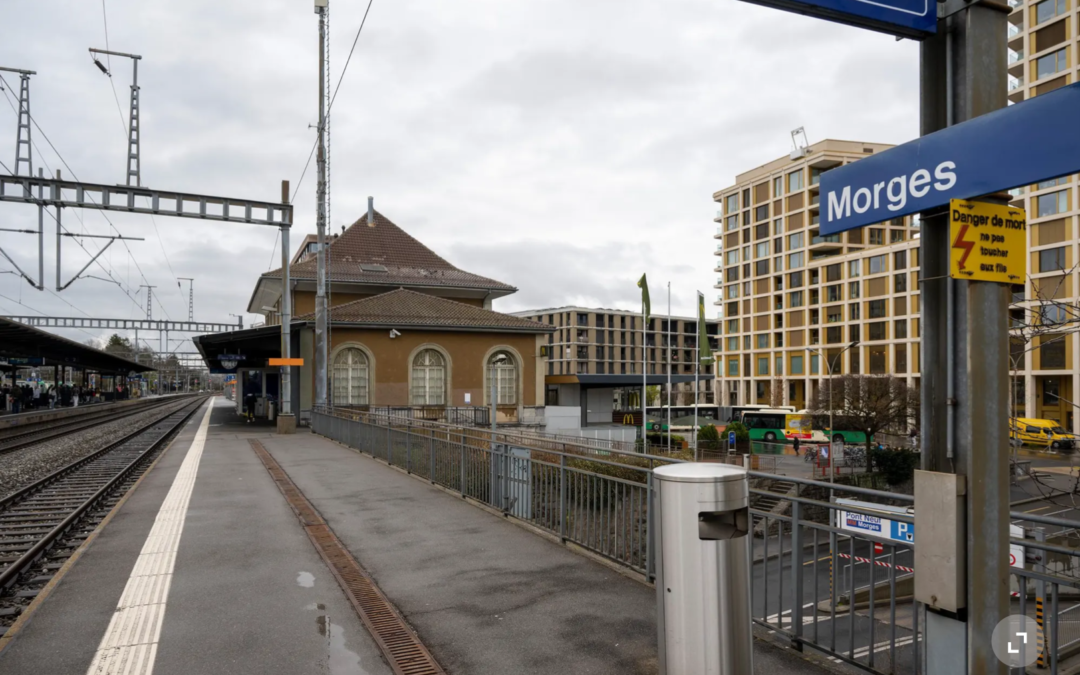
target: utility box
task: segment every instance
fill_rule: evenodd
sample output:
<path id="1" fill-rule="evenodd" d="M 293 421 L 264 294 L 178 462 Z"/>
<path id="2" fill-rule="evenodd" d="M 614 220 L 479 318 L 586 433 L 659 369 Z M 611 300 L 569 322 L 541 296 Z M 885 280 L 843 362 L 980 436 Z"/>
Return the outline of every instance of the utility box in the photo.
<path id="1" fill-rule="evenodd" d="M 915 584 L 914 598 L 934 610 L 957 614 L 966 607 L 966 516 L 965 505 L 966 481 L 963 475 L 916 470 L 914 476 L 915 515 L 914 554 Z"/>
<path id="2" fill-rule="evenodd" d="M 750 556 L 751 550 L 748 473 L 744 468 L 714 463 L 681 463 L 655 468 L 655 515 L 656 577 L 660 675 L 744 675 L 752 672 L 752 630 L 750 604 Z"/>

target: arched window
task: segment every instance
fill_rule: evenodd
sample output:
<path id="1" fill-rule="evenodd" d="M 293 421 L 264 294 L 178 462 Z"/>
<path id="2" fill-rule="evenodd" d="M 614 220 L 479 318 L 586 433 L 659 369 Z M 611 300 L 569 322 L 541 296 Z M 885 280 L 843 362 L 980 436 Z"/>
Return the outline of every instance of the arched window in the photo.
<path id="1" fill-rule="evenodd" d="M 507 351 L 499 351 L 494 353 L 488 361 L 487 374 L 488 386 L 491 387 L 493 376 L 497 386 L 497 405 L 517 405 L 518 386 L 517 367 L 514 359 Z"/>
<path id="2" fill-rule="evenodd" d="M 412 405 L 444 405 L 446 401 L 446 361 L 442 354 L 433 349 L 426 349 L 421 351 L 414 357 L 412 365 L 412 386 L 411 399 Z"/>
<path id="3" fill-rule="evenodd" d="M 333 366 L 333 400 L 335 405 L 369 405 L 369 361 L 367 356 L 362 350 L 355 348 L 344 348 L 335 356 Z"/>

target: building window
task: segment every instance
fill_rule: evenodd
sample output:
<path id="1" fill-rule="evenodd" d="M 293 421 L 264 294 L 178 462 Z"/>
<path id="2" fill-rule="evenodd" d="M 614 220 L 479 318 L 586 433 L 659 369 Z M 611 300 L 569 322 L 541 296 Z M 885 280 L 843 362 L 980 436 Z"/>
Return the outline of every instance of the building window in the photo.
<path id="1" fill-rule="evenodd" d="M 843 320 L 842 315 L 842 307 L 834 307 L 827 310 L 826 319 L 826 323 L 838 323 Z"/>
<path id="2" fill-rule="evenodd" d="M 1066 247 L 1059 247 L 1057 248 L 1043 250 L 1039 252 L 1039 272 L 1046 272 L 1066 269 L 1065 256 L 1066 258 Z"/>
<path id="3" fill-rule="evenodd" d="M 798 253 L 789 254 L 787 258 L 788 258 L 788 269 L 797 269 L 802 267 L 804 263 L 804 254 L 801 252 L 796 252 Z"/>
<path id="4" fill-rule="evenodd" d="M 773 254 L 779 254 L 783 252 L 783 238 L 777 238 L 773 240 Z"/>
<path id="5" fill-rule="evenodd" d="M 826 342 L 829 344 L 834 344 L 842 342 L 842 327 L 838 326 L 826 328 Z"/>
<path id="6" fill-rule="evenodd" d="M 810 357 L 810 374 L 813 375 L 819 374 L 819 356 L 816 354 L 812 354 Z"/>
<path id="7" fill-rule="evenodd" d="M 733 215 L 725 217 L 725 231 L 728 232 L 732 231 L 737 230 L 739 226 L 738 219 L 738 215 Z"/>
<path id="8" fill-rule="evenodd" d="M 826 287 L 826 303 L 839 302 L 842 298 L 842 284 L 834 284 Z"/>
<path id="9" fill-rule="evenodd" d="M 871 274 L 877 274 L 886 271 L 886 255 L 880 255 L 869 258 L 868 273 Z"/>
<path id="10" fill-rule="evenodd" d="M 725 261 L 726 265 L 737 265 L 739 261 L 739 253 L 738 249 L 734 249 L 726 252 L 725 255 Z"/>
<path id="11" fill-rule="evenodd" d="M 584 326 L 588 326 L 588 315 L 585 313 L 577 313 L 577 325 Z"/>
<path id="12" fill-rule="evenodd" d="M 884 374 L 886 371 L 887 349 L 884 345 L 869 348 L 869 372 L 872 374 Z"/>
<path id="13" fill-rule="evenodd" d="M 879 228 L 871 228 L 869 231 L 869 245 L 884 245 L 884 230 Z"/>
<path id="14" fill-rule="evenodd" d="M 488 372 L 486 376 L 490 385 L 492 374 L 494 368 L 494 378 L 497 385 L 497 405 L 516 405 L 518 384 L 517 366 L 512 356 L 503 350 L 492 355 L 488 362 Z"/>
<path id="15" fill-rule="evenodd" d="M 446 405 L 446 362 L 442 354 L 433 349 L 425 349 L 418 353 L 414 358 L 412 366 L 412 392 L 411 397 L 412 405 Z"/>
<path id="16" fill-rule="evenodd" d="M 873 300 L 868 302 L 868 318 L 884 318 L 886 315 L 886 301 L 882 299 L 883 300 Z"/>
<path id="17" fill-rule="evenodd" d="M 758 334 L 756 339 L 758 349 L 768 349 L 769 345 L 769 338 L 768 334 Z"/>
<path id="18" fill-rule="evenodd" d="M 755 264 L 755 276 L 761 276 L 766 275 L 770 273 L 769 264 L 769 259 L 756 261 Z"/>
<path id="19" fill-rule="evenodd" d="M 1036 5 L 1036 24 L 1040 24 L 1066 13 L 1067 9 L 1067 0 L 1045 0 Z"/>
<path id="20" fill-rule="evenodd" d="M 873 341 L 887 340 L 887 322 L 882 321 L 880 322 L 873 322 L 868 324 L 868 340 Z"/>
<path id="21" fill-rule="evenodd" d="M 861 260 L 853 260 L 848 263 L 849 268 L 848 275 L 850 278 L 854 278 L 860 276 L 861 270 Z"/>
<path id="22" fill-rule="evenodd" d="M 1042 307 L 1040 311 L 1041 323 L 1046 325 L 1050 325 L 1062 323 L 1066 322 L 1066 311 L 1064 306 L 1056 303 L 1051 303 Z"/>
<path id="23" fill-rule="evenodd" d="M 803 176 L 803 172 L 800 170 L 787 174 L 788 193 L 802 190 L 804 186 Z"/>
<path id="24" fill-rule="evenodd" d="M 839 263 L 836 264 L 825 266 L 825 278 L 826 282 L 832 282 L 839 281 L 842 276 L 842 265 Z"/>
<path id="25" fill-rule="evenodd" d="M 896 320 L 894 323 L 894 338 L 899 339 L 903 339 L 907 338 L 907 320 L 906 319 L 902 320 Z"/>
<path id="26" fill-rule="evenodd" d="M 804 232 L 799 232 L 794 234 L 793 234 L 788 237 L 788 246 L 789 250 L 793 250 L 798 249 L 803 247 L 804 243 Z"/>
<path id="27" fill-rule="evenodd" d="M 892 230 L 890 233 L 890 243 L 899 243 L 905 241 L 905 232 L 902 230 Z"/>
<path id="28" fill-rule="evenodd" d="M 738 193 L 732 194 L 726 197 L 725 212 L 730 214 L 738 211 Z"/>
<path id="29" fill-rule="evenodd" d="M 849 316 L 851 321 L 855 321 L 860 320 L 861 310 L 859 303 L 851 303 L 849 306 Z"/>
<path id="30" fill-rule="evenodd" d="M 334 357 L 333 372 L 333 399 L 334 405 L 369 405 L 369 363 L 367 355 L 361 350 L 356 348 L 344 348 Z"/>
<path id="31" fill-rule="evenodd" d="M 907 273 L 902 273 L 894 276 L 894 293 L 903 293 L 907 291 Z"/>
<path id="32" fill-rule="evenodd" d="M 743 338 L 743 350 L 751 350 L 751 336 L 746 334 Z M 746 368 L 749 370 L 749 367 Z"/>
<path id="33" fill-rule="evenodd" d="M 810 172 L 810 186 L 818 185 L 820 180 L 820 176 L 822 172 L 820 168 L 811 167 Z"/>
<path id="34" fill-rule="evenodd" d="M 728 362 L 728 376 L 738 376 L 738 359 L 730 359 Z"/>
<path id="35" fill-rule="evenodd" d="M 727 322 L 726 333 L 739 333 L 739 323 L 738 319 L 730 319 Z"/>
<path id="36" fill-rule="evenodd" d="M 855 299 L 861 297 L 860 292 L 860 282 L 856 281 L 857 282 L 849 282 L 849 299 Z"/>
<path id="37" fill-rule="evenodd" d="M 784 192 L 783 187 L 783 178 L 779 176 L 773 179 L 773 188 L 774 198 L 782 196 Z"/>
<path id="38" fill-rule="evenodd" d="M 796 291 L 789 293 L 789 307 L 795 308 L 803 306 L 803 291 Z"/>
<path id="39" fill-rule="evenodd" d="M 769 209 L 768 204 L 764 204 L 755 208 L 755 221 L 760 221 L 769 219 Z"/>
<path id="40" fill-rule="evenodd" d="M 903 374 L 907 373 L 907 350 L 905 345 L 896 345 L 895 350 L 895 372 L 898 374 Z"/>
<path id="41" fill-rule="evenodd" d="M 727 337 L 727 345 L 726 347 L 727 351 L 738 351 L 738 337 Z"/>
<path id="42" fill-rule="evenodd" d="M 766 242 L 761 242 L 755 245 L 755 258 L 763 258 L 768 256 L 770 253 L 769 241 L 764 241 Z"/>
<path id="43" fill-rule="evenodd" d="M 775 219 L 773 222 L 773 235 L 775 236 L 783 234 L 784 230 L 783 223 L 783 219 Z"/>
<path id="44" fill-rule="evenodd" d="M 757 362 L 757 375 L 769 375 L 769 361 L 768 357 L 758 357 Z"/>
<path id="45" fill-rule="evenodd" d="M 1046 335 L 1041 338 L 1039 350 L 1040 356 L 1040 369 L 1044 370 L 1055 369 L 1063 369 L 1066 367 L 1065 356 L 1065 340 L 1059 335 Z"/>
<path id="46" fill-rule="evenodd" d="M 849 342 L 855 342 L 861 340 L 860 328 L 860 324 L 854 324 L 849 326 Z"/>
<path id="47" fill-rule="evenodd" d="M 732 285 L 728 286 L 726 290 L 727 298 L 732 299 L 737 298 L 739 294 L 738 291 L 739 291 L 737 283 Z"/>
<path id="48" fill-rule="evenodd" d="M 800 271 L 789 273 L 789 286 L 792 288 L 797 288 L 803 286 L 803 273 L 804 272 Z"/>
<path id="49" fill-rule="evenodd" d="M 793 355 L 790 360 L 790 375 L 803 375 L 803 361 L 804 357 L 801 355 Z"/>
<path id="50" fill-rule="evenodd" d="M 1058 186 L 1068 185 L 1069 177 L 1065 176 L 1041 182 L 1037 184 L 1037 190 L 1043 190 Z"/>
<path id="51" fill-rule="evenodd" d="M 1037 197 L 1037 209 L 1038 217 L 1049 216 L 1064 212 L 1068 210 L 1068 190 L 1063 190 L 1057 192 L 1041 195 Z"/>
<path id="52" fill-rule="evenodd" d="M 897 271 L 906 269 L 907 263 L 907 251 L 897 251 L 893 253 L 894 262 L 893 269 Z"/>

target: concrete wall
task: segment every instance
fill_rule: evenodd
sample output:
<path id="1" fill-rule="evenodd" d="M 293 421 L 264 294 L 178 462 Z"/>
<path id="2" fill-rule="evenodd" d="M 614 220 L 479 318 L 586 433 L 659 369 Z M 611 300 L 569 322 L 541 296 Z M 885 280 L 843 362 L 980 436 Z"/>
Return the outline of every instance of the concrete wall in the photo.
<path id="1" fill-rule="evenodd" d="M 546 406 L 544 411 L 545 417 L 545 430 L 551 433 L 559 433 L 561 434 L 573 432 L 580 429 L 581 416 L 579 407 L 575 406 Z"/>
<path id="2" fill-rule="evenodd" d="M 586 402 L 587 408 L 586 419 L 587 424 L 611 424 L 612 420 L 614 388 L 604 388 L 590 389 L 586 389 Z"/>

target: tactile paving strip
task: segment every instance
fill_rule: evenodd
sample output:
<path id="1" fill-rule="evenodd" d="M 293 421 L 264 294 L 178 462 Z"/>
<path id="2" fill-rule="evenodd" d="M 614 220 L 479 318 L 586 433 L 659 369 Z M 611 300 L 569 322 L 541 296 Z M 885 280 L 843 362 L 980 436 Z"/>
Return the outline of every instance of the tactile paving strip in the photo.
<path id="1" fill-rule="evenodd" d="M 315 547 L 332 572 L 362 621 L 369 631 L 396 675 L 447 675 L 371 578 L 338 539 L 326 522 L 260 442 L 256 440 L 249 440 L 250 445 L 267 468 L 271 476 L 297 516 Z"/>

